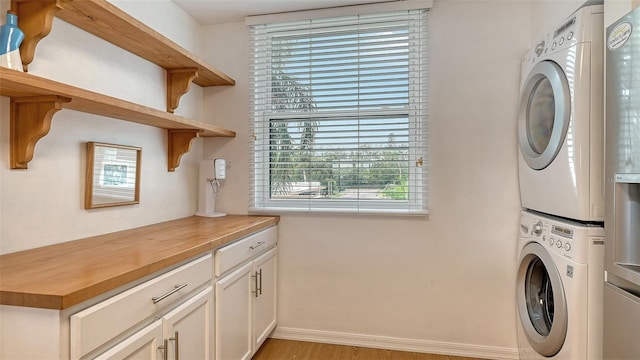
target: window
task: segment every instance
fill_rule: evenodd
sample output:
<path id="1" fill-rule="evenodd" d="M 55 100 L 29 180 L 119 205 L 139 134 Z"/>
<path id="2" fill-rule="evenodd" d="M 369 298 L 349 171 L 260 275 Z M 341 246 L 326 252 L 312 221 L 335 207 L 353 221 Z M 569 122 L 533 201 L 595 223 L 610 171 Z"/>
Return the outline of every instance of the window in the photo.
<path id="1" fill-rule="evenodd" d="M 427 41 L 427 11 L 423 9 L 317 19 L 282 23 L 260 24 L 251 26 L 251 78 L 250 97 L 251 131 L 250 144 L 252 156 L 250 194 L 251 210 L 308 211 L 419 214 L 427 214 L 427 112 L 428 108 Z"/>

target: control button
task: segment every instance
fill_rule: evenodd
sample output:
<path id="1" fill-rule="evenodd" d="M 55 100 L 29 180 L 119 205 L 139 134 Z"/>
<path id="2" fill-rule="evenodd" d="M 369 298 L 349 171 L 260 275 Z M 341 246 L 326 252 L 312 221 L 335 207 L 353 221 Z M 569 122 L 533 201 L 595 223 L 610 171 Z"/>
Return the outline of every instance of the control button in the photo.
<path id="1" fill-rule="evenodd" d="M 560 44 L 558 45 L 562 45 L 563 44 L 565 39 L 563 38 L 565 37 L 562 37 L 560 38 L 558 43 Z"/>
<path id="2" fill-rule="evenodd" d="M 552 245 L 555 243 L 555 240 L 552 236 L 549 240 L 549 244 Z"/>
<path id="3" fill-rule="evenodd" d="M 571 244 L 569 243 L 565 243 L 565 246 L 564 247 L 566 251 L 570 251 L 571 249 Z"/>
<path id="4" fill-rule="evenodd" d="M 567 40 L 571 40 L 572 39 L 574 34 L 572 33 L 574 32 L 569 32 L 567 35 Z"/>
<path id="5" fill-rule="evenodd" d="M 557 44 L 555 41 L 552 45 L 551 49 L 554 50 L 555 50 L 556 46 L 557 48 Z"/>
<path id="6" fill-rule="evenodd" d="M 556 245 L 559 249 L 562 248 L 562 244 L 563 245 L 561 241 L 559 239 L 556 244 Z"/>

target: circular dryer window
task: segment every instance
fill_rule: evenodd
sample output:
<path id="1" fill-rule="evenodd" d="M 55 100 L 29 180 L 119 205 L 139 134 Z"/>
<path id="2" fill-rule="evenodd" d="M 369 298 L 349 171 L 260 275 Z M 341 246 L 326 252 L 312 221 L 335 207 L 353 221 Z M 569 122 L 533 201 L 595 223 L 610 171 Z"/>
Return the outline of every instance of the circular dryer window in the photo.
<path id="1" fill-rule="evenodd" d="M 528 104 L 527 115 L 527 139 L 533 151 L 537 154 L 542 154 L 548 146 L 552 132 L 555 118 L 554 114 L 555 104 L 554 93 L 548 78 L 541 78 L 534 86 Z"/>
<path id="2" fill-rule="evenodd" d="M 557 64 L 551 61 L 542 61 L 533 67 L 524 83 L 521 95 L 518 124 L 518 137 L 520 150 L 525 160 L 530 167 L 536 170 L 545 169 L 555 158 L 562 146 L 568 129 L 570 118 L 571 99 L 567 80 L 563 71 Z"/>
<path id="3" fill-rule="evenodd" d="M 549 357 L 558 353 L 563 346 L 566 336 L 568 317 L 564 292 L 560 276 L 549 254 L 542 245 L 535 243 L 529 243 L 523 250 L 520 258 L 517 279 L 517 306 L 521 325 L 532 348 L 541 355 Z"/>

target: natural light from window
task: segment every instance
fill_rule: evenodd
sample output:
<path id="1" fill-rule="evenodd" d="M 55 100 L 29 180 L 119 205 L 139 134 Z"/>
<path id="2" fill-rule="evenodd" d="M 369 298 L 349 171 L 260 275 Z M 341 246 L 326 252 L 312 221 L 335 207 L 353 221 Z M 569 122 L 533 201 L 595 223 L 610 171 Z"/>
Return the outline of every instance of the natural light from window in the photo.
<path id="1" fill-rule="evenodd" d="M 252 176 L 253 209 L 267 209 L 323 211 L 424 213 L 426 209 L 426 51 L 426 11 L 403 11 L 393 13 L 345 17 L 254 27 L 252 102 L 253 126 L 252 150 L 254 157 Z"/>

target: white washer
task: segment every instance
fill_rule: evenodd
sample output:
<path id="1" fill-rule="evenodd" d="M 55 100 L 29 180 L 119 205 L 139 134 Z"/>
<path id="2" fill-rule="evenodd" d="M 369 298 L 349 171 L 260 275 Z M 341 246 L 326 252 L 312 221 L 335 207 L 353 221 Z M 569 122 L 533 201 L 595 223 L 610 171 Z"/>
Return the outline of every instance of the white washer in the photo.
<path id="1" fill-rule="evenodd" d="M 520 234 L 518 245 L 517 283 L 516 290 L 518 329 L 517 335 L 520 359 L 589 360 L 602 359 L 602 306 L 604 274 L 603 265 L 604 243 L 604 227 L 557 219 L 538 213 L 523 211 L 521 215 Z"/>
<path id="2" fill-rule="evenodd" d="M 518 123 L 520 198 L 524 208 L 576 220 L 600 222 L 604 220 L 603 147 L 603 5 L 582 7 L 562 23 L 523 58 Z"/>

